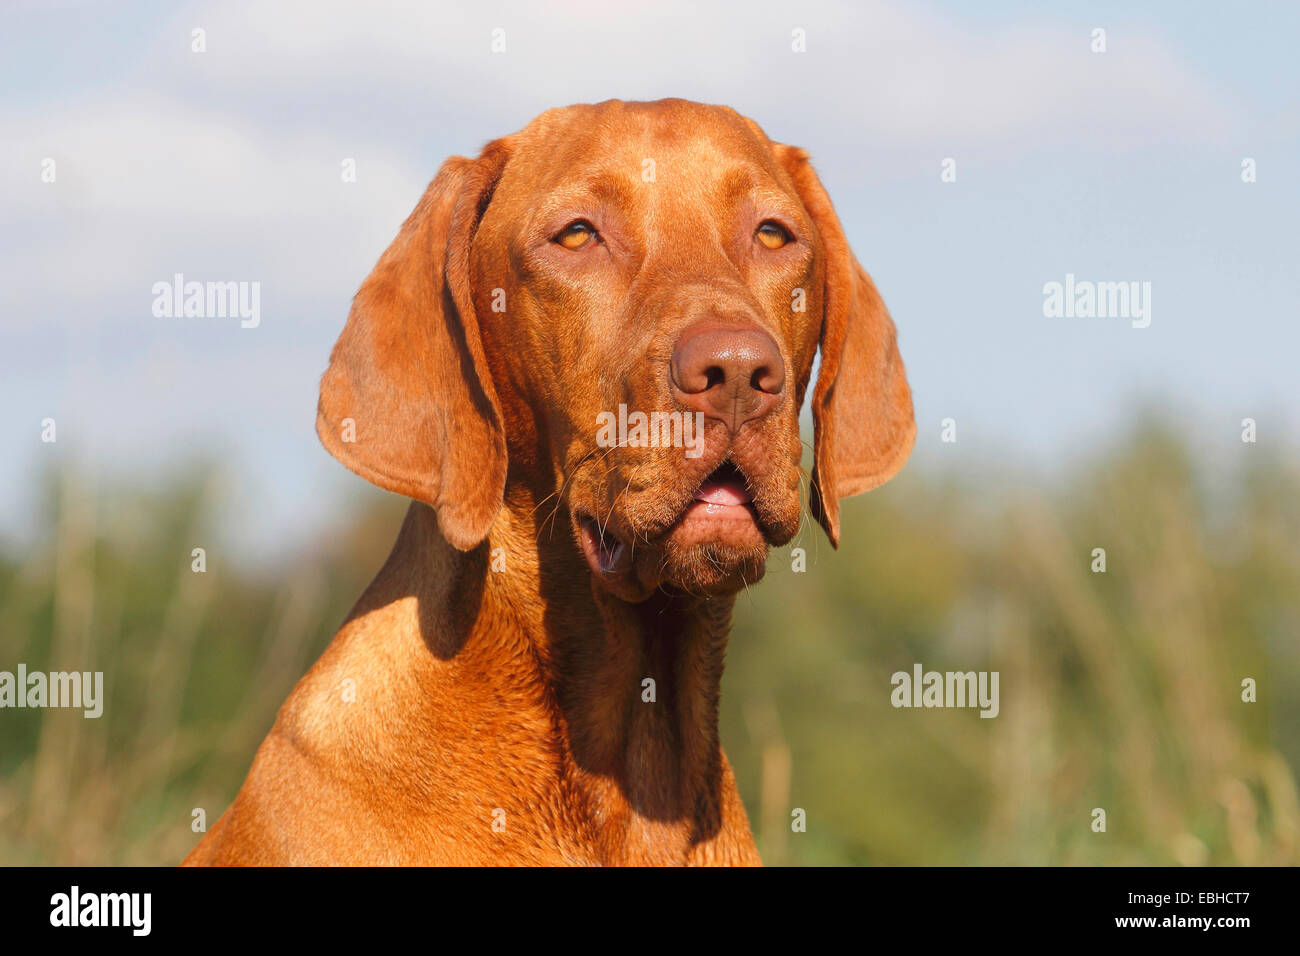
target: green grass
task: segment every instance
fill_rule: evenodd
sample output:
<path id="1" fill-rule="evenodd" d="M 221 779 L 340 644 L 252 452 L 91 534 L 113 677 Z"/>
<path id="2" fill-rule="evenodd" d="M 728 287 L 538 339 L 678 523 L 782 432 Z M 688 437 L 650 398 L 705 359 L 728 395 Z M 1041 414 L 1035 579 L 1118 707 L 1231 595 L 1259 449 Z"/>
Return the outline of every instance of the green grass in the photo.
<path id="1" fill-rule="evenodd" d="M 886 488 L 843 504 L 843 543 L 838 553 L 808 527 L 795 544 L 808 550 L 807 572 L 792 573 L 789 548 L 773 553 L 766 581 L 739 598 L 723 692 L 723 737 L 766 862 L 798 864 L 1300 864 L 1300 509 L 1300 472 L 1293 461 L 1244 445 L 1243 465 L 1214 472 L 1194 459 L 1171 431 L 1148 422 L 1115 448 L 1097 450 L 1066 483 L 1013 485 L 993 469 L 927 475 L 914 463 Z M 38 547 L 0 557 L 0 668 L 103 670 L 108 698 L 102 719 L 59 710 L 0 711 L 0 862 L 8 864 L 175 863 L 193 846 L 192 810 L 203 808 L 210 824 L 232 798 L 281 701 L 334 632 L 391 545 L 405 503 L 378 493 L 359 495 L 351 531 L 322 537 L 275 571 L 246 572 L 222 556 L 216 471 L 196 466 L 154 498 L 118 488 L 91 490 L 72 472 L 51 473 Z M 893 709 L 889 676 L 918 662 L 933 670 L 997 670 L 1002 713 L 982 720 L 975 710 Z M 208 572 L 192 574 L 190 550 L 207 542 Z M 1089 571 L 1094 547 L 1107 549 L 1107 573 Z M 1241 702 L 1241 680 L 1258 681 L 1258 703 Z M 790 832 L 792 809 L 806 811 L 807 832 Z M 1092 810 L 1106 810 L 1107 833 L 1092 832 Z"/>

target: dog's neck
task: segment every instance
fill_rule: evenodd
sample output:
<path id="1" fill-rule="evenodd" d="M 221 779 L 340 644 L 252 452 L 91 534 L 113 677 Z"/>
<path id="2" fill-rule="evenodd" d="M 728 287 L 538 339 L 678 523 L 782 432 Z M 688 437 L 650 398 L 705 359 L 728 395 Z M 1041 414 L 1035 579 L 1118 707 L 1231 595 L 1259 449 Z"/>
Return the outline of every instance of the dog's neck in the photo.
<path id="1" fill-rule="evenodd" d="M 673 834 L 695 841 L 710 838 L 720 825 L 721 750 L 718 735 L 718 699 L 733 599 L 707 600 L 658 593 L 634 606 L 595 589 L 591 600 L 599 616 L 549 630 L 545 638 L 555 650 L 554 680 L 575 766 L 602 813 L 626 814 L 624 822 L 640 842 L 657 843 Z"/>
<path id="2" fill-rule="evenodd" d="M 723 787 L 731 784 L 718 739 L 718 697 L 734 597 L 704 598 L 658 592 L 638 605 L 617 600 L 596 584 L 565 522 L 551 532 L 526 509 L 506 507 L 483 546 L 459 553 L 440 536 L 432 508 L 418 503 L 411 506 L 396 547 L 380 577 L 397 578 L 399 592 L 417 595 L 426 666 L 459 658 L 458 675 L 476 674 L 478 680 L 544 688 L 543 706 L 554 729 L 553 741 L 539 741 L 539 748 L 559 749 L 562 780 L 556 782 L 572 795 L 612 859 L 629 845 L 662 849 L 665 859 L 715 835 L 721 823 Z M 510 689 L 497 688 L 495 698 L 510 701 Z M 480 656 L 495 669 L 472 667 Z M 504 660 L 516 671 L 500 673 Z"/>

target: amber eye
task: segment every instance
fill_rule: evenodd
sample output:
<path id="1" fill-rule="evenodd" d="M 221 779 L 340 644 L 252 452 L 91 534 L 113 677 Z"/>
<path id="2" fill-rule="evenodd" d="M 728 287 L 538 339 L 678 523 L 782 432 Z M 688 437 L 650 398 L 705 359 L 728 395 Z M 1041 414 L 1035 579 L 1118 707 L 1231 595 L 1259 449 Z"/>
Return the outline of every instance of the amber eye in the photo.
<path id="1" fill-rule="evenodd" d="M 578 220 L 568 225 L 555 236 L 552 240 L 567 249 L 574 250 L 582 249 L 597 238 L 597 233 L 593 225 L 584 220 Z"/>
<path id="2" fill-rule="evenodd" d="M 790 242 L 792 238 L 785 228 L 775 221 L 769 220 L 760 224 L 756 232 L 756 237 L 760 243 L 770 250 L 778 249 Z"/>

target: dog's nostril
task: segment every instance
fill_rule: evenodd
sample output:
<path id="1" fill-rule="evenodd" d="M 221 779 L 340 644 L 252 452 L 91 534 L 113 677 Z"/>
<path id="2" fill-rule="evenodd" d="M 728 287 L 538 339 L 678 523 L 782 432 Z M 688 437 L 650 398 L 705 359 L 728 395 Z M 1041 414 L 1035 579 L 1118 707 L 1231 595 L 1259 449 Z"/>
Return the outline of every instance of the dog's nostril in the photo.
<path id="1" fill-rule="evenodd" d="M 755 370 L 750 380 L 750 387 L 754 390 L 770 394 L 777 394 L 782 390 L 784 382 L 783 371 L 779 373 L 767 366 L 763 366 Z"/>

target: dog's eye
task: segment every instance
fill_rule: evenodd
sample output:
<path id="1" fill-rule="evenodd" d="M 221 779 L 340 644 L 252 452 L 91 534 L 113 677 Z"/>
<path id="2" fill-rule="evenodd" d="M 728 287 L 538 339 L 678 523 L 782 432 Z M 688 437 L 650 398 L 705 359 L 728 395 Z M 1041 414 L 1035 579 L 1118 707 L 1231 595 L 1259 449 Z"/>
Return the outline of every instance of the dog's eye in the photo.
<path id="1" fill-rule="evenodd" d="M 580 250 L 596 239 L 598 235 L 593 225 L 584 220 L 578 220 L 568 225 L 554 237 L 553 241 L 570 250 Z"/>
<path id="2" fill-rule="evenodd" d="M 756 232 L 756 237 L 761 244 L 768 249 L 773 250 L 778 249 L 790 242 L 792 238 L 786 229 L 775 221 L 767 220 L 760 224 Z"/>

